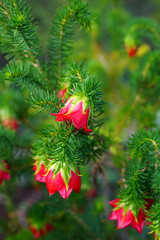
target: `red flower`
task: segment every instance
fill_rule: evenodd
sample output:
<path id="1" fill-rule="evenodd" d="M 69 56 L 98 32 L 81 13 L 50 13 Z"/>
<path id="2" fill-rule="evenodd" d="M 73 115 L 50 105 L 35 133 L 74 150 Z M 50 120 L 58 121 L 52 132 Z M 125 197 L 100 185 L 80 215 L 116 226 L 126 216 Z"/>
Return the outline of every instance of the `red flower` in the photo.
<path id="1" fill-rule="evenodd" d="M 88 126 L 88 121 L 90 110 L 89 106 L 86 110 L 86 97 L 80 98 L 77 96 L 76 96 L 68 99 L 67 100 L 64 107 L 61 109 L 59 113 L 55 113 L 55 114 L 50 113 L 51 115 L 56 116 L 57 116 L 56 121 L 69 121 L 70 123 L 72 122 L 73 124 L 78 130 L 82 128 L 87 132 L 91 132 L 93 130 L 88 129 L 87 124 Z"/>
<path id="2" fill-rule="evenodd" d="M 124 209 L 124 204 L 122 204 L 119 206 L 118 207 L 120 199 L 116 199 L 109 202 L 112 207 L 114 207 L 114 210 L 113 208 L 112 212 L 109 217 L 110 220 L 117 220 L 117 229 L 121 229 L 127 227 L 129 225 L 139 232 L 140 233 L 142 233 L 143 228 L 145 220 L 145 216 L 144 211 L 140 207 L 138 214 L 137 219 L 131 209 L 128 209 L 126 212 Z"/>
<path id="3" fill-rule="evenodd" d="M 77 174 L 72 170 L 71 169 L 69 174 L 66 174 L 65 170 L 64 169 L 60 169 L 60 171 L 56 174 L 54 174 L 54 170 L 50 170 L 47 176 L 46 177 L 46 186 L 49 193 L 51 195 L 57 192 L 58 191 L 61 196 L 65 199 L 68 198 L 72 191 L 73 190 L 78 193 L 80 192 L 81 182 L 81 177 L 80 179 L 78 168 L 77 171 L 78 174 Z"/>
<path id="4" fill-rule="evenodd" d="M 58 98 L 60 98 L 60 95 L 63 103 L 65 99 L 65 94 L 67 89 L 66 88 L 62 90 L 59 90 L 58 93 Z"/>
<path id="5" fill-rule="evenodd" d="M 2 120 L 2 124 L 5 128 L 6 129 L 11 129 L 15 131 L 18 129 L 18 124 L 17 120 L 12 118 L 7 118 L 9 119 L 4 119 Z"/>
<path id="6" fill-rule="evenodd" d="M 138 48 L 138 41 L 135 37 L 135 36 L 129 34 L 128 36 L 127 34 L 124 40 L 126 50 L 128 54 L 131 58 L 135 56 L 137 52 Z"/>
<path id="7" fill-rule="evenodd" d="M 33 169 L 35 172 L 35 180 L 41 182 L 45 183 L 46 181 L 46 176 L 47 172 L 45 168 L 45 165 L 43 164 L 40 165 L 40 168 L 37 168 L 37 164 L 35 161 L 35 164 L 33 168 Z"/>
<path id="8" fill-rule="evenodd" d="M 42 236 L 48 234 L 46 233 L 54 229 L 54 228 L 51 224 L 47 224 L 42 228 L 38 229 L 34 226 L 30 226 L 29 229 L 32 231 L 34 238 L 40 238 Z"/>
<path id="9" fill-rule="evenodd" d="M 10 174 L 8 170 L 9 170 L 9 166 L 8 165 L 5 161 L 1 161 L 0 168 L 0 185 L 2 183 L 4 179 L 9 180 L 10 178 Z"/>
<path id="10" fill-rule="evenodd" d="M 129 56 L 132 58 L 135 56 L 138 50 L 138 47 L 137 46 L 133 46 L 131 47 L 126 47 L 126 50 Z"/>

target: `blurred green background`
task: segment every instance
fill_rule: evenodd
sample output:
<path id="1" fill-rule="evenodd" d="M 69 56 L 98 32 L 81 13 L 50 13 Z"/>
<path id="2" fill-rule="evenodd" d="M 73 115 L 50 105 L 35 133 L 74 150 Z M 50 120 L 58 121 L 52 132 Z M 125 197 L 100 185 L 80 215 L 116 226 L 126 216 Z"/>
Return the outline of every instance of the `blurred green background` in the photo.
<path id="1" fill-rule="evenodd" d="M 100 175 L 96 179 L 98 186 L 98 196 L 94 199 L 85 200 L 83 196 L 78 195 L 77 197 L 73 194 L 75 208 L 81 206 L 80 210 L 82 215 L 85 210 L 85 220 L 92 230 L 100 233 L 100 239 L 104 239 L 108 240 L 115 239 L 128 240 L 153 239 L 153 235 L 146 235 L 147 230 L 146 227 L 141 236 L 131 228 L 116 231 L 116 223 L 107 220 L 110 210 L 108 207 L 108 200 L 115 198 L 116 183 L 120 178 L 120 171 L 115 168 L 115 166 L 121 168 L 129 158 L 127 157 L 122 148 L 122 141 L 125 142 L 129 135 L 137 129 L 137 124 L 139 127 L 143 126 L 152 127 L 158 124 L 158 120 L 153 115 L 152 109 L 151 105 L 141 106 L 139 111 L 143 114 L 136 113 L 137 109 L 127 112 L 134 103 L 135 94 L 130 86 L 129 71 L 136 69 L 136 63 L 129 58 L 125 50 L 123 39 L 128 22 L 135 16 L 151 17 L 160 23 L 160 0 L 154 0 L 88 0 L 88 4 L 93 12 L 93 22 L 91 32 L 80 31 L 78 27 L 75 28 L 75 34 L 74 49 L 72 57 L 80 60 L 84 60 L 90 72 L 96 76 L 102 83 L 104 94 L 104 99 L 106 103 L 104 117 L 106 121 L 102 130 L 105 135 L 108 139 L 109 152 L 108 156 L 109 160 L 106 157 L 105 162 L 106 179 Z M 43 57 L 47 59 L 47 43 L 53 17 L 59 7 L 61 7 L 70 2 L 65 0 L 26 0 L 31 6 L 31 11 L 38 25 L 38 31 L 40 35 L 40 40 L 42 48 Z M 88 169 L 89 174 L 87 176 L 87 170 L 83 172 L 82 183 L 82 190 L 87 191 L 94 185 L 93 166 L 91 166 L 92 171 L 90 171 L 90 165 Z M 73 232 L 73 236 L 66 235 L 68 240 L 77 239 L 90 239 L 87 234 L 83 233 L 85 235 L 75 237 L 76 233 L 80 235 L 82 230 L 77 223 L 77 230 L 71 227 L 70 232 Z M 22 232 L 14 238 L 7 238 L 8 240 L 13 239 L 17 240 L 21 238 L 22 234 L 28 234 L 28 239 L 32 239 L 31 233 Z M 6 62 L 3 55 L 0 55 L 0 67 L 4 66 Z M 52 235 L 58 240 L 65 239 L 60 237 L 60 232 L 56 232 Z M 141 51 L 145 52 L 149 51 L 149 45 L 143 45 Z M 51 233 L 42 239 L 52 239 Z M 54 198 L 49 199 L 50 204 L 54 206 Z M 59 217 L 60 221 L 65 221 L 63 214 Z M 67 231 L 67 228 L 62 228 L 62 231 Z M 58 198 L 59 203 L 64 200 Z M 126 113 L 127 116 L 125 120 L 123 118 Z M 111 158 L 114 164 L 110 163 Z M 71 223 L 75 221 L 72 218 Z M 60 226 L 57 222 L 57 228 Z M 92 217 L 92 212 L 95 215 Z"/>

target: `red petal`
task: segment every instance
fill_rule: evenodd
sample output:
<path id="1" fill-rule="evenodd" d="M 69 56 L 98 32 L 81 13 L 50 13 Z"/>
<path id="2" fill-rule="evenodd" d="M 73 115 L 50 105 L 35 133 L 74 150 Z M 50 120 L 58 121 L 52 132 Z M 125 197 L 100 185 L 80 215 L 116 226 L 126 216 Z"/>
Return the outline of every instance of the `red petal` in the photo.
<path id="1" fill-rule="evenodd" d="M 86 126 L 84 126 L 84 131 L 87 132 L 93 132 L 93 130 L 91 130 Z"/>
<path id="2" fill-rule="evenodd" d="M 59 113 L 50 113 L 50 115 L 54 116 L 58 116 L 57 117 L 55 121 L 63 121 L 68 119 L 68 117 L 64 114 L 67 114 L 72 106 L 72 104 L 69 100 L 69 98 L 66 102 L 64 107 L 62 108 L 61 109 Z"/>
<path id="3" fill-rule="evenodd" d="M 69 185 L 68 190 L 69 191 L 67 191 L 65 183 L 64 182 L 61 186 L 61 187 L 58 191 L 59 193 L 62 197 L 63 198 L 65 199 L 68 198 L 72 191 L 72 189 Z"/>
<path id="4" fill-rule="evenodd" d="M 118 199 L 115 199 L 111 201 L 109 201 L 109 204 L 113 207 L 117 207 L 118 203 L 120 199 L 116 198 Z"/>
<path id="5" fill-rule="evenodd" d="M 4 161 L 2 159 L 2 162 L 5 168 L 6 168 L 6 172 L 5 170 L 0 169 L 0 185 L 3 181 L 4 180 L 9 180 L 11 177 L 10 173 L 7 171 L 9 169 L 9 165 Z"/>
<path id="6" fill-rule="evenodd" d="M 59 194 L 63 197 L 62 198 L 66 199 L 67 198 L 68 198 L 72 191 L 73 190 L 70 186 L 70 183 L 68 187 L 68 192 L 67 189 L 66 185 L 61 175 L 61 171 L 59 174 L 60 174 L 62 181 L 62 182 L 58 189 Z"/>
<path id="7" fill-rule="evenodd" d="M 81 180 L 80 176 L 79 176 L 73 171 L 71 171 L 71 178 L 69 184 L 69 185 L 75 192 L 79 193 L 80 192 L 81 184 Z M 77 169 L 77 171 L 79 175 L 79 171 Z"/>
<path id="8" fill-rule="evenodd" d="M 42 236 L 41 235 L 40 231 L 38 231 L 34 226 L 33 228 L 32 226 L 28 228 L 32 231 L 34 238 L 38 238 Z"/>
<path id="9" fill-rule="evenodd" d="M 54 115 L 54 113 L 50 113 L 50 115 L 54 116 L 58 116 L 57 117 L 55 121 L 61 121 L 65 120 L 65 117 L 62 115 L 66 113 L 65 109 L 63 108 L 62 108 L 59 113 L 55 113 Z"/>
<path id="10" fill-rule="evenodd" d="M 142 233 L 144 225 L 145 219 L 145 215 L 142 209 L 140 207 L 139 213 L 137 219 L 137 223 L 134 216 L 133 214 L 133 216 L 131 226 L 140 233 Z"/>
<path id="11" fill-rule="evenodd" d="M 46 182 L 46 178 L 47 174 L 46 176 L 47 171 L 45 169 L 45 165 L 41 165 L 39 172 L 35 175 L 35 180 L 41 182 L 45 183 Z M 35 167 L 36 169 L 37 171 L 37 167 Z"/>
<path id="12" fill-rule="evenodd" d="M 50 171 L 47 176 L 46 179 L 46 186 L 49 193 L 51 195 L 57 192 L 58 189 L 62 187 L 61 186 L 63 183 L 63 181 L 61 177 L 60 173 L 56 174 L 56 176 L 53 180 L 53 175 L 55 174 L 51 171 Z"/>
<path id="13" fill-rule="evenodd" d="M 3 178 L 7 180 L 10 180 L 11 177 L 9 172 L 3 172 Z"/>
<path id="14" fill-rule="evenodd" d="M 126 47 L 126 50 L 128 54 L 131 58 L 135 56 L 138 50 L 138 47 L 134 46 L 136 47 Z"/>
<path id="15" fill-rule="evenodd" d="M 72 114 L 72 119 L 74 126 L 78 129 L 80 129 L 84 127 L 85 125 L 86 127 L 88 123 L 89 113 L 89 108 L 86 110 L 84 114 L 83 113 L 83 109 L 82 102 L 79 102 L 76 107 L 75 110 L 77 109 L 77 111 L 73 113 Z"/>
<path id="16" fill-rule="evenodd" d="M 116 212 L 118 211 L 112 211 L 109 217 L 109 220 L 117 220 L 117 213 Z"/>
<path id="17" fill-rule="evenodd" d="M 130 210 L 126 212 L 125 216 L 124 213 L 124 209 L 119 209 L 117 212 L 117 229 L 121 229 L 126 227 L 131 224 L 132 220 L 132 216 L 133 216 L 132 212 Z"/>

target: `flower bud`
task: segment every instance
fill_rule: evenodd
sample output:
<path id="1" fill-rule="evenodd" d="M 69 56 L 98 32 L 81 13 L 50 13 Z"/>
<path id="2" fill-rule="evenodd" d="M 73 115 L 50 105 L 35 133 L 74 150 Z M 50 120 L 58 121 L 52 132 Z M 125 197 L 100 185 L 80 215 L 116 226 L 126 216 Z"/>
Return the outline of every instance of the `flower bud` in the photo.
<path id="1" fill-rule="evenodd" d="M 88 104 L 87 98 L 84 96 L 73 96 L 69 98 L 68 98 L 66 102 L 64 107 L 61 109 L 59 113 L 50 113 L 51 115 L 56 116 L 57 116 L 56 121 L 68 121 L 74 125 L 78 130 L 83 128 L 85 132 L 90 132 L 93 130 L 88 129 L 87 124 L 88 126 L 88 121 L 90 112 L 90 108 Z"/>
<path id="2" fill-rule="evenodd" d="M 140 206 L 137 217 L 134 210 L 133 212 L 132 206 L 130 205 L 125 206 L 125 203 L 121 202 L 120 203 L 120 199 L 115 199 L 109 202 L 112 207 L 114 207 L 114 210 L 113 208 L 112 212 L 109 217 L 109 220 L 117 220 L 117 229 L 121 229 L 126 227 L 129 225 L 140 233 L 142 233 L 143 228 L 145 221 L 145 216 L 146 218 L 144 211 Z M 145 207 L 147 211 L 150 208 L 151 204 L 150 200 L 145 200 L 147 201 L 147 205 Z"/>
<path id="3" fill-rule="evenodd" d="M 77 170 L 71 166 L 66 166 L 64 163 L 61 167 L 59 163 L 55 163 L 51 169 L 46 177 L 46 186 L 49 193 L 51 195 L 57 192 L 58 191 L 61 196 L 65 199 L 68 198 L 72 191 L 73 190 L 78 193 L 80 192 L 81 182 L 81 177 L 80 179 L 78 168 Z"/>
<path id="4" fill-rule="evenodd" d="M 33 237 L 37 239 L 37 238 L 41 238 L 40 237 L 45 235 L 50 231 L 54 229 L 54 227 L 50 224 L 46 223 L 48 224 L 45 224 L 45 226 L 38 229 L 36 226 L 37 225 L 30 225 L 29 228 L 32 232 L 33 233 Z"/>
<path id="5" fill-rule="evenodd" d="M 131 58 L 135 56 L 138 50 L 137 42 L 134 38 L 133 36 L 129 35 L 127 35 L 124 40 L 126 50 L 128 54 Z"/>

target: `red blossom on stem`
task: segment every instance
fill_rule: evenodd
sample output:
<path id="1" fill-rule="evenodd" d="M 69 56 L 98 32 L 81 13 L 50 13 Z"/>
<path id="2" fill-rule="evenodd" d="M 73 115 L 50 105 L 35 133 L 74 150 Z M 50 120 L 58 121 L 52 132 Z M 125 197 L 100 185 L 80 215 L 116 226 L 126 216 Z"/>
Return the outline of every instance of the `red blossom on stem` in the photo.
<path id="1" fill-rule="evenodd" d="M 40 168 L 37 168 L 37 161 L 32 169 L 33 169 L 34 172 L 35 170 L 35 180 L 41 182 L 45 183 L 46 182 L 46 178 L 47 172 L 45 168 L 45 165 L 43 164 L 40 165 Z"/>
<path id="2" fill-rule="evenodd" d="M 34 226 L 30 226 L 29 229 L 32 231 L 34 238 L 39 238 L 44 235 L 45 235 L 50 231 L 54 229 L 54 227 L 50 224 L 47 223 L 43 228 L 38 229 Z"/>
<path id="3" fill-rule="evenodd" d="M 129 225 L 139 232 L 140 233 L 142 233 L 143 228 L 145 221 L 145 214 L 142 208 L 139 209 L 138 216 L 136 217 L 132 211 L 132 210 L 130 207 L 126 212 L 124 206 L 124 204 L 123 203 L 119 205 L 119 200 L 121 199 L 115 199 L 109 202 L 112 207 L 114 207 L 114 210 L 113 208 L 112 212 L 109 217 L 109 220 L 117 220 L 117 229 L 121 229 L 126 227 Z M 149 203 L 146 206 L 146 210 L 150 209 L 151 203 L 150 199 L 146 201 Z"/>
<path id="4" fill-rule="evenodd" d="M 54 171 L 50 170 L 46 178 L 46 186 L 49 193 L 51 195 L 57 192 L 58 191 L 61 196 L 65 199 L 68 198 L 72 191 L 73 190 L 78 193 L 80 192 L 81 184 L 81 179 L 79 175 L 78 176 L 79 172 L 77 169 L 77 174 L 73 171 L 71 169 L 70 174 L 69 182 L 67 184 L 66 182 L 64 178 L 65 178 L 62 172 L 62 168 L 61 171 L 54 176 Z"/>
<path id="5" fill-rule="evenodd" d="M 9 168 L 8 164 L 4 161 L 1 160 L 2 165 L 0 165 L 0 185 L 3 181 L 4 180 L 10 180 L 11 176 L 10 178 L 10 174 L 8 170 L 9 170 Z"/>
<path id="6" fill-rule="evenodd" d="M 135 40 L 135 36 L 129 35 L 127 35 L 124 40 L 126 50 L 129 56 L 132 58 L 135 56 L 138 50 L 138 42 L 136 38 Z"/>
<path id="7" fill-rule="evenodd" d="M 126 50 L 128 54 L 131 58 L 135 57 L 136 54 L 138 50 L 138 47 L 136 46 L 129 46 L 131 47 L 126 47 Z"/>
<path id="8" fill-rule="evenodd" d="M 78 130 L 83 128 L 85 132 L 89 132 L 93 131 L 91 130 L 87 127 L 88 123 L 89 116 L 90 112 L 90 108 L 88 107 L 86 110 L 86 101 L 85 97 L 79 99 L 76 95 L 75 97 L 68 98 L 67 100 L 64 107 L 61 109 L 59 113 L 50 113 L 51 115 L 56 116 L 57 116 L 56 121 L 63 121 L 67 122 L 68 121 L 74 125 Z"/>

